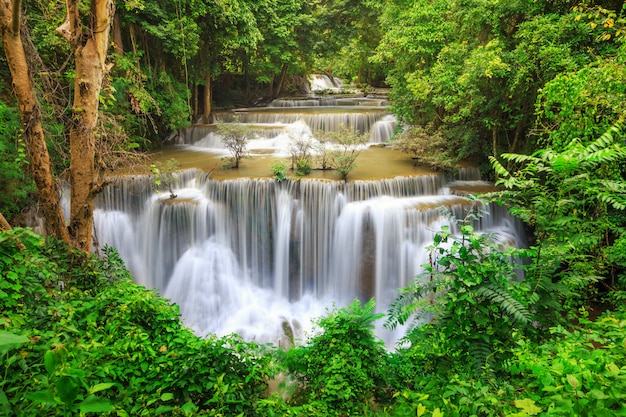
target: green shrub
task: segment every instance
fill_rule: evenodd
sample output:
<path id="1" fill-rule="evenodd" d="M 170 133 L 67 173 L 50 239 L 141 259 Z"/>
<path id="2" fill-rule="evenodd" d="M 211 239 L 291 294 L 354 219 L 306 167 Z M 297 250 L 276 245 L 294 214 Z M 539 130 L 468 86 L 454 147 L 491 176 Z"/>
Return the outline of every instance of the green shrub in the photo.
<path id="1" fill-rule="evenodd" d="M 382 342 L 376 338 L 372 331 L 372 323 L 383 315 L 373 313 L 375 305 L 373 298 L 362 306 L 358 298 L 346 309 L 331 312 L 319 320 L 320 333 L 311 338 L 307 346 L 293 348 L 288 354 L 286 361 L 289 370 L 295 375 L 300 390 L 294 398 L 301 404 L 316 404 L 317 408 L 326 409 L 326 415 L 357 415 L 365 410 L 372 400 L 384 399 L 386 353 Z"/>
<path id="2" fill-rule="evenodd" d="M 17 416 L 55 416 L 91 411 L 113 411 L 119 416 L 154 415 L 169 412 L 182 414 L 201 413 L 212 415 L 254 415 L 254 402 L 266 396 L 268 378 L 271 373 L 270 360 L 257 345 L 244 342 L 235 336 L 199 338 L 182 324 L 177 307 L 150 291 L 133 283 L 116 251 L 105 247 L 103 259 L 76 252 L 57 241 L 46 241 L 26 229 L 0 233 L 0 273 L 11 278 L 0 290 L 0 299 L 4 306 L 0 324 L 12 335 L 26 337 L 29 342 L 9 351 L 0 371 L 5 377 L 0 384 L 0 404 Z"/>
<path id="3" fill-rule="evenodd" d="M 626 314 L 623 310 L 616 312 L 609 312 L 594 322 L 581 318 L 579 327 L 567 329 L 559 325 L 551 329 L 553 338 L 538 346 L 530 342 L 522 343 L 514 350 L 514 358 L 508 367 L 517 390 L 515 401 L 516 406 L 523 401 L 534 404 L 536 413 L 518 415 L 538 415 L 567 416 L 575 415 L 600 417 L 621 416 L 626 412 L 626 346 L 624 342 L 626 327 Z"/>
<path id="4" fill-rule="evenodd" d="M 300 158 L 302 159 L 297 159 L 296 163 L 296 167 L 295 174 L 298 176 L 306 176 L 310 174 L 312 169 L 311 161 L 307 158 Z"/>
<path id="5" fill-rule="evenodd" d="M 33 182 L 27 174 L 27 167 L 28 161 L 24 142 L 20 136 L 19 110 L 10 107 L 0 100 L 0 211 L 9 221 L 13 218 L 26 206 L 32 203 L 31 197 L 35 190 Z"/>
<path id="6" fill-rule="evenodd" d="M 409 287 L 403 289 L 391 306 L 387 327 L 394 328 L 399 324 L 412 323 L 412 328 L 406 338 L 411 346 L 409 354 L 413 356 L 413 366 L 424 368 L 434 367 L 443 373 L 453 368 L 469 372 L 472 365 L 477 375 L 495 370 L 503 360 L 507 358 L 519 332 L 533 332 L 533 314 L 532 307 L 539 297 L 525 281 L 519 282 L 512 260 L 517 251 L 513 249 L 502 252 L 490 234 L 475 234 L 472 225 L 465 224 L 460 227 L 460 236 L 453 235 L 446 226 L 435 236 L 434 245 L 431 249 L 431 262 Z"/>
<path id="7" fill-rule="evenodd" d="M 288 179 L 288 177 L 285 172 L 286 168 L 286 164 L 282 161 L 280 160 L 276 160 L 271 163 L 271 169 L 275 180 L 278 182 Z"/>

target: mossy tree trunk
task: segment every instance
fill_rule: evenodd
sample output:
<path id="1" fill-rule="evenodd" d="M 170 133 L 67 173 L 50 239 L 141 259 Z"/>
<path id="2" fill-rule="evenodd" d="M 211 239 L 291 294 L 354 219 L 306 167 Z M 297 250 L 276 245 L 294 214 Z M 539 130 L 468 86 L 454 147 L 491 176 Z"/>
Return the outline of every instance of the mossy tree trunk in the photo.
<path id="1" fill-rule="evenodd" d="M 6 59 L 11 73 L 13 89 L 18 102 L 23 135 L 28 154 L 30 171 L 37 188 L 39 196 L 39 201 L 43 209 L 45 229 L 46 233 L 53 235 L 67 242 L 70 241 L 61 208 L 57 184 L 52 177 L 51 163 L 42 125 L 40 105 L 35 95 L 31 72 L 28 66 L 27 59 L 20 32 L 21 28 L 21 0 L 0 0 L 0 27 Z"/>
<path id="2" fill-rule="evenodd" d="M 91 250 L 93 221 L 94 199 L 97 187 L 95 180 L 95 134 L 97 122 L 100 92 L 104 78 L 109 69 L 106 63 L 107 52 L 112 19 L 114 14 L 114 2 L 110 0 L 91 0 L 88 25 L 83 31 L 77 0 L 67 0 L 67 18 L 63 25 L 58 28 L 57 32 L 68 40 L 75 54 L 76 70 L 71 125 L 69 130 L 70 142 L 70 167 L 71 199 L 69 233 L 73 246 L 87 253 Z"/>

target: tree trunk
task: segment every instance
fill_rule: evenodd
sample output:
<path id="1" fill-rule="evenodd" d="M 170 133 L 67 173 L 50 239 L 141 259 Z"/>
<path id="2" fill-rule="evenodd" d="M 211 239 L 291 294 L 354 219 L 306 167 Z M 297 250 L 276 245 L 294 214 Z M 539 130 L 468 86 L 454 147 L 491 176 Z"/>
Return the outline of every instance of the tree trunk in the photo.
<path id="1" fill-rule="evenodd" d="M 121 56 L 124 54 L 123 41 L 121 26 L 120 16 L 118 12 L 116 11 L 113 18 L 112 33 L 112 42 L 115 53 Z"/>
<path id="2" fill-rule="evenodd" d="M 0 213 L 0 230 L 2 231 L 6 231 L 11 230 L 11 226 L 10 225 L 2 213 Z"/>
<path id="3" fill-rule="evenodd" d="M 496 124 L 494 123 L 491 129 L 492 131 L 492 148 L 493 156 L 495 159 L 499 159 L 498 156 L 499 156 L 498 152 L 497 139 L 497 133 L 498 129 Z M 495 174 L 496 181 L 499 177 L 497 171 Z"/>
<path id="4" fill-rule="evenodd" d="M 47 234 L 51 234 L 69 243 L 69 237 L 61 208 L 57 186 L 52 177 L 50 159 L 41 122 L 41 111 L 39 103 L 35 97 L 33 84 L 20 34 L 20 10 L 21 4 L 20 0 L 0 0 L 0 24 L 5 54 L 12 78 L 13 89 L 18 101 L 21 125 L 24 130 L 23 135 L 29 157 L 31 174 L 38 190 L 40 203 L 43 209 L 45 230 Z"/>
<path id="5" fill-rule="evenodd" d="M 80 18 L 77 5 L 78 0 L 67 0 L 69 27 L 69 40 L 76 57 L 76 71 L 70 135 L 70 164 L 71 202 L 69 231 L 73 246 L 87 253 L 91 251 L 94 201 L 95 191 L 95 137 L 100 93 L 104 77 L 108 70 L 106 61 L 112 17 L 114 12 L 114 4 L 112 0 L 92 0 L 90 6 L 90 23 L 87 33 L 82 32 Z"/>
<path id="6" fill-rule="evenodd" d="M 199 92 L 198 84 L 194 82 L 193 97 L 193 120 L 197 120 L 196 119 L 199 114 L 199 100 L 198 96 Z"/>
<path id="7" fill-rule="evenodd" d="M 273 95 L 272 94 L 272 98 L 278 98 L 280 95 L 282 91 L 287 73 L 288 68 L 288 64 L 283 64 L 279 78 L 276 88 Z"/>
<path id="8" fill-rule="evenodd" d="M 204 119 L 204 123 L 211 123 L 211 114 L 212 110 L 211 105 L 211 76 L 210 71 L 207 70 L 205 76 L 204 102 L 204 113 L 203 117 Z"/>

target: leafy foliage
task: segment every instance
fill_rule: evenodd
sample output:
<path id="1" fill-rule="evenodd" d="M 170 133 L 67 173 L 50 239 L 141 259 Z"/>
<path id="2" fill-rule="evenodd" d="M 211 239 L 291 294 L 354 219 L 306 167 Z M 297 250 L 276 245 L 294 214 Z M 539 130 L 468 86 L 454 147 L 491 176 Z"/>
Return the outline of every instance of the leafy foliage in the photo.
<path id="1" fill-rule="evenodd" d="M 231 155 L 229 159 L 229 164 L 224 167 L 238 169 L 240 161 L 247 155 L 247 146 L 252 134 L 250 127 L 242 123 L 234 123 L 230 123 L 218 124 L 217 131 L 222 137 L 222 141 L 226 148 L 230 151 Z"/>
<path id="2" fill-rule="evenodd" d="M 27 173 L 28 160 L 24 143 L 20 138 L 19 114 L 16 109 L 8 107 L 5 103 L 0 100 L 0 210 L 6 218 L 10 219 L 16 216 L 24 206 L 31 202 L 30 196 L 34 191 L 34 187 Z"/>
<path id="3" fill-rule="evenodd" d="M 461 225 L 460 236 L 454 236 L 446 226 L 435 237 L 434 245 L 431 249 L 431 262 L 410 286 L 403 289 L 391 306 L 386 326 L 392 328 L 412 321 L 412 330 L 406 335 L 413 355 L 419 353 L 425 362 L 441 370 L 451 366 L 450 360 L 462 364 L 472 364 L 478 375 L 485 371 L 493 371 L 508 356 L 518 332 L 532 332 L 533 306 L 540 298 L 525 281 L 519 282 L 512 260 L 517 251 L 510 249 L 503 253 L 491 236 L 475 234 L 472 225 Z"/>
<path id="4" fill-rule="evenodd" d="M 624 375 L 626 371 L 623 360 L 625 351 L 623 340 L 626 318 L 622 309 L 618 312 L 604 315 L 594 322 L 581 318 L 582 328 L 568 329 L 558 326 L 551 329 L 555 338 L 537 347 L 527 342 L 519 345 L 514 352 L 515 359 L 508 366 L 514 384 L 521 389 L 517 393 L 516 406 L 521 401 L 534 405 L 535 415 L 541 415 L 549 411 L 550 415 L 561 416 L 573 415 L 618 416 L 624 412 Z M 520 413 L 515 415 L 529 415 Z"/>
<path id="5" fill-rule="evenodd" d="M 333 168 L 342 180 L 346 181 L 349 174 L 356 166 L 356 160 L 362 151 L 362 147 L 367 141 L 368 137 L 367 133 L 361 133 L 357 130 L 343 125 L 336 131 L 318 131 L 313 134 L 320 142 L 320 162 L 323 169 Z"/>
<path id="6" fill-rule="evenodd" d="M 320 331 L 305 345 L 271 353 L 236 337 L 199 339 L 180 323 L 177 308 L 155 294 L 134 284 L 114 248 L 104 248 L 104 258 L 88 257 L 52 240 L 46 241 L 26 229 L 0 233 L 0 272 L 6 278 L 0 287 L 0 300 L 5 307 L 0 318 L 0 352 L 4 359 L 0 384 L 0 413 L 18 416 L 45 416 L 108 413 L 119 415 L 150 415 L 351 416 L 540 415 L 549 411 L 551 415 L 585 415 L 618 416 L 624 412 L 624 333 L 626 317 L 621 310 L 591 322 L 581 317 L 577 326 L 554 326 L 543 343 L 523 335 L 531 307 L 523 283 L 503 278 L 516 276 L 506 254 L 497 250 L 488 236 L 475 235 L 466 224 L 458 237 L 442 230 L 433 249 L 438 268 L 424 273 L 446 283 L 436 299 L 421 305 L 440 316 L 409 334 L 410 345 L 389 353 L 372 333 L 374 323 L 384 315 L 375 313 L 374 299 L 364 304 L 356 300 L 347 308 L 331 311 L 319 320 Z M 298 388 L 287 400 L 275 395 L 267 397 L 267 382 L 276 372 L 271 360 L 288 370 Z M 483 368 L 479 379 L 474 368 L 476 358 L 494 368 Z"/>
<path id="7" fill-rule="evenodd" d="M 288 179 L 288 177 L 285 172 L 286 166 L 284 162 L 280 160 L 276 160 L 272 162 L 270 167 L 276 181 L 281 182 L 287 179 Z"/>
<path id="8" fill-rule="evenodd" d="M 626 44 L 618 52 L 615 56 L 597 60 L 577 71 L 561 73 L 543 87 L 537 103 L 539 144 L 560 151 L 564 150 L 573 140 L 578 140 L 587 145 L 606 132 L 616 122 L 622 122 L 626 111 L 623 99 L 626 93 L 626 72 L 623 68 L 626 64 Z"/>
<path id="9" fill-rule="evenodd" d="M 431 132 L 421 127 L 415 126 L 399 134 L 392 144 L 394 148 L 410 155 L 416 165 L 421 164 L 430 166 L 436 169 L 447 170 L 452 169 L 453 165 L 457 158 L 458 152 L 451 144 L 449 140 L 444 139 L 440 132 Z"/>
<path id="10" fill-rule="evenodd" d="M 331 312 L 318 321 L 321 332 L 311 338 L 307 346 L 299 347 L 287 352 L 286 364 L 288 368 L 294 375 L 301 391 L 295 396 L 302 401 L 319 402 L 330 415 L 334 415 L 355 412 L 362 412 L 372 398 L 379 398 L 383 397 L 384 381 L 384 347 L 381 341 L 376 339 L 372 331 L 373 323 L 383 315 L 374 313 L 375 303 L 373 299 L 362 305 L 357 298 L 349 307 Z"/>
<path id="11" fill-rule="evenodd" d="M 496 182 L 505 189 L 496 195 L 512 212 L 534 228 L 534 249 L 537 254 L 530 275 L 539 285 L 547 279 L 565 285 L 564 295 L 569 302 L 580 303 L 595 292 L 593 283 L 614 272 L 614 268 L 603 255 L 623 232 L 623 224 L 620 215 L 626 208 L 626 186 L 621 178 L 620 167 L 626 156 L 626 152 L 621 139 L 622 133 L 621 124 L 617 124 L 587 146 L 575 139 L 561 152 L 548 148 L 531 155 L 504 154 L 500 157 L 519 166 L 516 171 L 511 172 L 492 157 L 492 163 L 496 172 L 501 178 Z"/>
<path id="12" fill-rule="evenodd" d="M 154 293 L 132 283 L 128 272 L 114 249 L 105 247 L 103 260 L 72 251 L 60 243 L 47 242 L 28 231 L 19 229 L 0 234 L 0 272 L 9 278 L 8 285 L 3 285 L 0 298 L 6 307 L 2 313 L 2 326 L 14 337 L 25 337 L 28 341 L 6 351 L 6 338 L 0 334 L 0 350 L 6 353 L 0 385 L 0 407 L 11 409 L 13 415 L 67 415 L 76 412 L 114 412 L 118 415 L 155 415 L 169 412 L 187 415 L 191 412 L 212 415 L 235 415 L 252 413 L 252 403 L 266 394 L 266 380 L 270 373 L 269 360 L 256 345 L 245 343 L 236 337 L 200 339 L 182 326 L 177 308 Z M 25 248 L 20 250 L 18 239 Z"/>

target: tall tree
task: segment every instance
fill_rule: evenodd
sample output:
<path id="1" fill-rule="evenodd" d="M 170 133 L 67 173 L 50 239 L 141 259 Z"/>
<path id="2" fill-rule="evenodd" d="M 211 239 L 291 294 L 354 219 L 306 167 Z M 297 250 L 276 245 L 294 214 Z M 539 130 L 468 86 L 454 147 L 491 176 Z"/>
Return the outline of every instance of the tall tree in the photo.
<path id="1" fill-rule="evenodd" d="M 40 105 L 34 93 L 33 83 L 21 35 L 21 0 L 2 0 L 0 4 L 0 27 L 6 59 L 11 73 L 13 88 L 18 102 L 20 113 L 20 120 L 23 130 L 23 135 L 29 156 L 31 173 L 38 189 L 40 202 L 43 208 L 45 229 L 48 234 L 52 234 L 65 241 L 70 241 L 60 204 L 57 185 L 52 176 L 50 159 L 44 135 Z"/>
<path id="2" fill-rule="evenodd" d="M 72 114 L 70 129 L 70 166 L 71 200 L 69 230 L 72 242 L 75 247 L 86 252 L 90 252 L 92 240 L 94 198 L 97 188 L 95 180 L 95 133 L 98 115 L 99 97 L 104 77 L 110 68 L 106 62 L 111 24 L 114 13 L 114 0 L 91 0 L 87 23 L 84 28 L 78 6 L 78 0 L 67 0 L 67 19 L 56 31 L 70 43 L 75 56 L 76 68 Z"/>
<path id="3" fill-rule="evenodd" d="M 66 227 L 59 202 L 57 188 L 51 174 L 51 165 L 41 121 L 41 109 L 35 96 L 31 73 L 20 33 L 21 25 L 21 0 L 2 0 L 0 12 L 2 35 L 7 62 L 11 71 L 15 93 L 20 107 L 20 113 L 33 176 L 37 185 L 41 202 L 44 208 L 44 216 L 47 231 L 68 242 L 82 251 L 89 252 L 91 248 L 93 220 L 94 197 L 98 187 L 95 181 L 95 131 L 97 123 L 99 97 L 104 77 L 108 70 L 106 63 L 109 35 L 114 8 L 113 0 L 94 0 L 89 3 L 89 11 L 82 17 L 77 0 L 66 0 L 66 21 L 55 31 L 69 42 L 75 57 L 74 101 L 69 129 L 70 143 L 70 164 L 71 202 L 69 228 Z"/>

